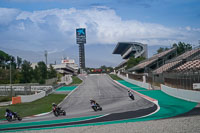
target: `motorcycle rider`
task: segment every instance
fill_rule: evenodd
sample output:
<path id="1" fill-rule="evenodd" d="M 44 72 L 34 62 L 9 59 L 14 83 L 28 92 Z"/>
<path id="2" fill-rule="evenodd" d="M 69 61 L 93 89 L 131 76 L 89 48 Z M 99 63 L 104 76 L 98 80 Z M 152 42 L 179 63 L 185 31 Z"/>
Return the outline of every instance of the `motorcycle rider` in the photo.
<path id="1" fill-rule="evenodd" d="M 56 105 L 58 104 L 52 103 L 52 106 L 53 110 L 56 110 L 60 108 Z"/>
<path id="2" fill-rule="evenodd" d="M 53 109 L 55 111 L 60 111 L 61 109 L 62 108 L 57 105 L 58 104 L 52 103 Z"/>
<path id="3" fill-rule="evenodd" d="M 129 97 L 133 97 L 134 96 L 132 92 L 129 90 L 128 91 L 128 95 Z"/>
<path id="4" fill-rule="evenodd" d="M 90 102 L 91 106 L 96 106 L 96 101 L 92 99 L 90 99 Z"/>
<path id="5" fill-rule="evenodd" d="M 5 117 L 6 115 L 6 117 L 9 116 L 13 118 L 16 114 L 12 111 L 8 109 L 6 109 Z"/>
<path id="6" fill-rule="evenodd" d="M 90 98 L 90 102 L 91 106 L 95 106 L 99 107 L 100 106 L 95 100 L 91 99 Z"/>

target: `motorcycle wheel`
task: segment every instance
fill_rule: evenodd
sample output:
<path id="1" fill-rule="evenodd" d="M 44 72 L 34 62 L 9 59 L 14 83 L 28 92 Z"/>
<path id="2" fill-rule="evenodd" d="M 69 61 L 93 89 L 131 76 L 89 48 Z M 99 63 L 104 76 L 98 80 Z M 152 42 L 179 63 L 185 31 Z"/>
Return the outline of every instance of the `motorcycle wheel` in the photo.
<path id="1" fill-rule="evenodd" d="M 94 111 L 97 111 L 97 107 L 94 106 L 92 107 Z"/>
<path id="2" fill-rule="evenodd" d="M 63 115 L 66 116 L 66 113 L 63 109 Z"/>
<path id="3" fill-rule="evenodd" d="M 102 111 L 102 107 L 99 107 L 99 110 Z"/>
<path id="4" fill-rule="evenodd" d="M 8 116 L 6 118 L 8 122 L 11 122 L 12 120 L 12 118 Z"/>
<path id="5" fill-rule="evenodd" d="M 135 99 L 133 95 L 131 98 L 133 101 Z"/>
<path id="6" fill-rule="evenodd" d="M 54 114 L 57 118 L 58 116 L 58 115 L 57 111 L 54 111 Z"/>
<path id="7" fill-rule="evenodd" d="M 20 121 L 22 120 L 22 118 L 18 116 L 17 120 L 18 118 L 18 121 Z"/>

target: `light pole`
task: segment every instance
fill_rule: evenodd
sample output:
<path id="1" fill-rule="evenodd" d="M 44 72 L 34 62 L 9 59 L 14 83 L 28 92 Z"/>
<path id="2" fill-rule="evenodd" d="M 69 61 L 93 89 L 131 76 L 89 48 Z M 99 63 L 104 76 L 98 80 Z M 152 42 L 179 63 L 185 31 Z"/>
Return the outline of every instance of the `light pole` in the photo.
<path id="1" fill-rule="evenodd" d="M 11 97 L 13 95 L 12 84 L 12 73 L 11 60 L 10 63 L 10 85 Z"/>
<path id="2" fill-rule="evenodd" d="M 45 52 L 45 62 L 47 66 L 47 57 L 48 53 L 46 49 Z"/>

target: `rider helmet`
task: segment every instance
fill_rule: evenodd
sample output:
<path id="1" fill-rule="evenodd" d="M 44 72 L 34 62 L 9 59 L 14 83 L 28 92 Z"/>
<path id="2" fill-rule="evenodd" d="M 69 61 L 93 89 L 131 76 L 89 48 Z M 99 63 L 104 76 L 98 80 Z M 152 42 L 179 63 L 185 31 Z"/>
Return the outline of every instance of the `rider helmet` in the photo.
<path id="1" fill-rule="evenodd" d="M 54 103 L 52 103 L 52 106 L 56 106 L 56 104 Z"/>

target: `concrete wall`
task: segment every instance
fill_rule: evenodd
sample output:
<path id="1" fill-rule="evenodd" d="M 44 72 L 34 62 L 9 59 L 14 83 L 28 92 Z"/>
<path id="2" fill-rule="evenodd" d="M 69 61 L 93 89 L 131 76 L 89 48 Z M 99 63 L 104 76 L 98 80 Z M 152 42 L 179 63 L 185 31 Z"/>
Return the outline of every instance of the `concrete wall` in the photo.
<path id="1" fill-rule="evenodd" d="M 169 95 L 182 99 L 189 101 L 196 102 L 200 103 L 200 92 L 198 91 L 187 90 L 174 88 L 169 87 L 162 84 L 161 85 L 161 90 Z"/>
<path id="2" fill-rule="evenodd" d="M 61 78 L 61 82 L 58 83 L 65 83 L 66 85 L 70 85 L 68 84 L 72 83 L 72 76 L 70 75 L 66 75 L 62 77 Z"/>
<path id="3" fill-rule="evenodd" d="M 126 81 L 139 86 L 147 89 L 151 89 L 151 85 L 148 83 L 146 83 L 138 81 L 131 79 L 127 78 L 127 76 L 125 77 L 121 75 L 118 75 L 118 77 L 119 77 Z"/>
<path id="4" fill-rule="evenodd" d="M 19 96 L 21 97 L 21 101 L 22 103 L 31 102 L 39 99 L 45 96 L 46 95 L 45 91 L 40 91 L 40 92 L 33 95 L 27 95 L 25 96 L 23 95 Z"/>

